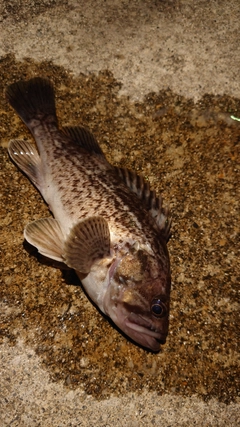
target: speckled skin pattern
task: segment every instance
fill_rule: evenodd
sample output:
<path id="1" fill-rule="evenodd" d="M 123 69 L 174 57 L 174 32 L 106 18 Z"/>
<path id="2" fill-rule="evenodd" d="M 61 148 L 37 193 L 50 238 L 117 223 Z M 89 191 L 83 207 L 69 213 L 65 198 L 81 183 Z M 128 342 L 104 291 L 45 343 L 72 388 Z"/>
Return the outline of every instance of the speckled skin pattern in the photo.
<path id="1" fill-rule="evenodd" d="M 37 144 L 39 154 L 35 154 L 34 164 L 28 175 L 39 190 L 59 224 L 66 242 L 73 227 L 77 224 L 92 217 L 101 217 L 107 221 L 110 233 L 110 248 L 106 263 L 104 258 L 95 263 L 87 276 L 81 275 L 84 271 L 74 267 L 78 273 L 87 292 L 93 300 L 105 314 L 109 315 L 124 332 L 139 343 L 155 351 L 159 350 L 159 340 L 164 343 L 168 332 L 169 303 L 170 295 L 170 264 L 166 244 L 169 228 L 167 218 L 159 200 L 144 182 L 139 178 L 140 184 L 130 189 L 126 183 L 131 175 L 129 172 L 125 181 L 120 175 L 120 171 L 109 164 L 91 134 L 87 134 L 90 141 L 74 140 L 66 129 L 65 133 L 58 128 L 55 107 L 53 87 L 45 80 L 35 79 L 28 82 L 20 82 L 12 85 L 7 91 L 7 98 L 31 131 Z M 136 335 L 136 325 L 140 326 L 140 334 L 146 327 L 152 338 L 146 341 Z M 21 168 L 18 158 L 10 147 L 10 155 Z M 161 305 L 163 311 L 159 314 L 153 313 Z M 134 331 L 129 330 L 129 325 L 134 325 Z M 64 251 L 69 252 L 66 243 Z M 28 155 L 25 162 L 29 162 Z M 65 262 L 71 267 L 71 263 Z"/>
<path id="2" fill-rule="evenodd" d="M 56 219 L 60 218 L 63 212 L 53 206 L 57 197 L 58 208 L 62 209 L 72 223 L 95 215 L 102 216 L 108 221 L 109 225 L 121 238 L 136 239 L 142 243 L 151 240 L 151 245 L 159 247 L 154 243 L 157 234 L 154 226 L 154 222 L 151 216 L 140 202 L 138 197 L 128 189 L 117 175 L 114 169 L 103 156 L 89 153 L 70 140 L 50 123 L 43 122 L 33 129 L 33 134 L 40 148 L 40 156 L 46 158 L 42 168 L 47 180 L 49 176 L 58 195 L 53 195 L 53 189 L 43 184 L 40 191 L 48 204 Z"/>

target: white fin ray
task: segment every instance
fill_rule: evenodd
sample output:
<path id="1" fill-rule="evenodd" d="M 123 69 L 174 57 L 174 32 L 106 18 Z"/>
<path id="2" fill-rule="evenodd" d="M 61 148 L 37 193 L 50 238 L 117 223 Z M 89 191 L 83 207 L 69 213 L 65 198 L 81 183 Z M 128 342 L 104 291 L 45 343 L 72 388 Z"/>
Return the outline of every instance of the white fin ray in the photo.
<path id="1" fill-rule="evenodd" d="M 102 217 L 91 217 L 87 219 L 77 223 L 71 230 L 64 244 L 64 251 L 63 256 L 65 264 L 81 273 L 88 274 L 90 271 L 93 264 L 100 259 L 109 256 L 110 252 L 110 233 L 107 221 Z"/>
<path id="2" fill-rule="evenodd" d="M 37 150 L 35 146 L 28 141 L 20 140 L 16 139 L 9 142 L 8 151 L 11 158 L 14 162 L 27 176 L 38 189 L 40 189 L 40 172 L 41 160 Z"/>
<path id="3" fill-rule="evenodd" d="M 64 262 L 62 257 L 63 249 L 64 237 L 58 221 L 52 218 L 43 218 L 45 219 L 40 219 L 28 224 L 24 231 L 24 236 L 27 241 L 38 249 L 39 253 L 49 258 L 60 262 Z"/>

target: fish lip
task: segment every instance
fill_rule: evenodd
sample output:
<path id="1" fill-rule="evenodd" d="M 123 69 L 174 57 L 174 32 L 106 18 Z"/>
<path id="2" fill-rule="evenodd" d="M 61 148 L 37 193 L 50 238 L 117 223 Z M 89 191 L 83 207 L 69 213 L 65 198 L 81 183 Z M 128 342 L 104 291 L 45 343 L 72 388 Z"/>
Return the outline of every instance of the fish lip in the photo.
<path id="1" fill-rule="evenodd" d="M 164 333 L 157 330 L 153 328 L 153 325 L 150 319 L 145 319 L 142 315 L 131 312 L 127 317 L 125 320 L 125 323 L 127 327 L 139 333 L 143 333 L 143 334 L 148 336 L 149 346 L 152 350 L 157 351 L 159 350 L 160 346 L 160 344 L 164 344 L 166 341 L 167 333 Z"/>

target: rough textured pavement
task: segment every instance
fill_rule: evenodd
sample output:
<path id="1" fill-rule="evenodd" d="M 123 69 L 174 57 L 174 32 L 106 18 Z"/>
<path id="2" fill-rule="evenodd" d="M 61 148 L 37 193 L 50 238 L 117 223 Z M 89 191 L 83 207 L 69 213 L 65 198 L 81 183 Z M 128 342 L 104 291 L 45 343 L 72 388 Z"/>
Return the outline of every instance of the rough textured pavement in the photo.
<path id="1" fill-rule="evenodd" d="M 153 426 L 240 426 L 239 405 L 239 308 L 237 294 L 239 290 L 239 173 L 240 111 L 240 54 L 239 35 L 240 9 L 238 0 L 222 1 L 109 1 L 6 1 L 0 3 L 0 86 L 3 92 L 6 85 L 21 78 L 42 75 L 51 78 L 56 88 L 58 113 L 61 124 L 86 124 L 95 134 L 109 160 L 113 163 L 137 170 L 145 176 L 170 205 L 173 217 L 173 235 L 169 245 L 172 269 L 172 299 L 169 338 L 159 354 L 152 354 L 128 341 L 89 302 L 73 273 L 61 271 L 48 265 L 23 243 L 23 228 L 29 221 L 50 215 L 39 194 L 9 160 L 6 148 L 10 138 L 31 138 L 2 95 L 0 100 L 1 190 L 0 214 L 1 220 L 1 313 L 0 426 Z"/>

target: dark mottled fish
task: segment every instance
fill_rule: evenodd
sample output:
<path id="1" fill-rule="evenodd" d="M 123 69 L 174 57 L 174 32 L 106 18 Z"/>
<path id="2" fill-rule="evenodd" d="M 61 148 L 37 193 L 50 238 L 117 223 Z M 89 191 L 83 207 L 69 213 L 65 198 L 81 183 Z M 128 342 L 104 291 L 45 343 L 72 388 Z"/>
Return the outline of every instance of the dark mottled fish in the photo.
<path id="1" fill-rule="evenodd" d="M 54 92 L 50 81 L 40 78 L 35 78 L 26 82 L 22 81 L 13 84 L 7 88 L 6 95 L 9 102 L 30 130 L 37 144 L 37 149 L 30 142 L 21 140 L 12 140 L 9 145 L 9 153 L 11 158 L 39 190 L 54 216 L 49 218 L 37 220 L 27 225 L 24 231 L 25 239 L 37 248 L 40 253 L 54 260 L 63 262 L 71 268 L 75 269 L 86 291 L 102 312 L 109 316 L 121 330 L 136 342 L 154 351 L 158 351 L 161 343 L 165 342 L 168 331 L 170 288 L 171 283 L 169 257 L 166 245 L 170 234 L 170 222 L 167 211 L 162 208 L 161 198 L 157 198 L 155 192 L 150 190 L 148 183 L 135 173 L 126 169 L 116 168 L 109 164 L 93 135 L 87 130 L 81 127 L 67 127 L 59 130 L 56 114 Z"/>

